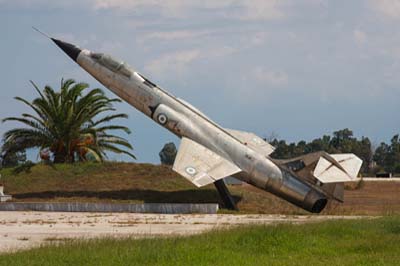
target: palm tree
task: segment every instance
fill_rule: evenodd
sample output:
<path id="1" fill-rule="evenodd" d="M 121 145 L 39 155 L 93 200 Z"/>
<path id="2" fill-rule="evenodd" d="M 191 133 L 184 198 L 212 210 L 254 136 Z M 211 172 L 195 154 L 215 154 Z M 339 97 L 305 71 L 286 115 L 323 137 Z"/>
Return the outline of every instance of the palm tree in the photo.
<path id="1" fill-rule="evenodd" d="M 124 126 L 109 124 L 116 118 L 127 118 L 127 115 L 122 113 L 114 114 L 109 112 L 115 111 L 112 104 L 121 100 L 117 99 L 109 99 L 100 88 L 87 90 L 89 86 L 85 83 L 77 83 L 71 79 L 61 81 L 61 92 L 56 92 L 49 86 L 45 86 L 43 92 L 31 81 L 35 89 L 39 93 L 39 97 L 30 102 L 20 97 L 14 97 L 34 110 L 35 116 L 24 112 L 21 117 L 7 117 L 2 121 L 16 121 L 22 123 L 27 127 L 13 129 L 6 132 L 3 137 L 3 151 L 10 152 L 16 152 L 31 148 L 39 148 L 42 159 L 49 159 L 52 155 L 54 163 L 85 161 L 90 155 L 100 161 L 104 160 L 107 151 L 122 154 L 126 154 L 135 159 L 135 157 L 129 150 L 133 149 L 126 139 L 109 133 L 109 131 L 120 130 L 130 134 L 130 130 Z M 99 118 L 99 114 L 106 114 L 106 115 Z"/>

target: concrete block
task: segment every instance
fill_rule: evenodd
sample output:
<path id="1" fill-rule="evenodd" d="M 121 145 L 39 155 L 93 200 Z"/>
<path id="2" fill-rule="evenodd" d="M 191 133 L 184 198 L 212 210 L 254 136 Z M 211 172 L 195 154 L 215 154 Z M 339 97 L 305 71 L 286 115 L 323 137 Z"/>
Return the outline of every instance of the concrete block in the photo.
<path id="1" fill-rule="evenodd" d="M 10 195 L 0 195 L 0 202 L 4 202 L 8 201 L 12 199 L 12 196 Z"/>
<path id="2" fill-rule="evenodd" d="M 5 202 L 12 199 L 12 196 L 10 195 L 5 195 L 4 192 L 4 186 L 2 185 L 0 185 L 0 202 Z"/>

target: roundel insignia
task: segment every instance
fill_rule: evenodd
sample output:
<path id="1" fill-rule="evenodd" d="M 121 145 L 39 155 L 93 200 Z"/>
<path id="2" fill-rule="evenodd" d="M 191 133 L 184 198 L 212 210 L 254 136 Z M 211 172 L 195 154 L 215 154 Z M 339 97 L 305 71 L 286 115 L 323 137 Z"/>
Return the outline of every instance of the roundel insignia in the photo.
<path id="1" fill-rule="evenodd" d="M 187 167 L 185 170 L 188 174 L 193 176 L 194 175 L 195 175 L 197 171 L 196 170 L 195 168 L 191 167 Z"/>
<path id="2" fill-rule="evenodd" d="M 163 125 L 167 123 L 168 122 L 168 118 L 167 117 L 164 113 L 160 113 L 157 117 L 158 122 Z"/>

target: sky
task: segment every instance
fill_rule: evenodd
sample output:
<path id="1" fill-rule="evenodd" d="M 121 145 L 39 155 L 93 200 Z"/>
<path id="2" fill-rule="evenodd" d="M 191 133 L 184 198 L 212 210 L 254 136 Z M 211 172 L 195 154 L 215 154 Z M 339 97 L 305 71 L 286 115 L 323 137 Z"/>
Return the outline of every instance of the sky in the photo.
<path id="1" fill-rule="evenodd" d="M 121 59 L 158 85 L 195 106 L 223 127 L 253 132 L 262 137 L 274 135 L 291 142 L 310 140 L 343 128 L 351 128 L 357 137 L 368 136 L 373 143 L 388 142 L 392 136 L 400 132 L 400 29 L 400 0 L 353 1 L 333 0 L 201 0 L 167 0 L 73 0 L 65 1 L 43 0 L 0 0 L 0 75 L 2 82 L 0 98 L 0 118 L 19 115 L 30 110 L 12 98 L 18 96 L 31 100 L 38 96 L 28 81 L 33 80 L 40 88 L 49 85 L 59 89 L 61 78 L 69 78 L 88 83 L 93 88 L 98 87 L 106 89 L 71 60 L 55 45 L 31 28 L 36 27 L 52 36 L 94 51 L 107 53 Z M 118 121 L 131 129 L 133 134 L 126 136 L 133 145 L 138 162 L 159 163 L 158 153 L 165 143 L 172 141 L 178 146 L 180 140 L 124 102 L 116 106 L 117 110 L 128 114 L 130 119 Z M 0 134 L 18 125 L 8 122 L 0 125 Z M 112 160 L 131 160 L 127 157 L 109 154 Z M 115 96 L 107 91 L 109 97 Z"/>

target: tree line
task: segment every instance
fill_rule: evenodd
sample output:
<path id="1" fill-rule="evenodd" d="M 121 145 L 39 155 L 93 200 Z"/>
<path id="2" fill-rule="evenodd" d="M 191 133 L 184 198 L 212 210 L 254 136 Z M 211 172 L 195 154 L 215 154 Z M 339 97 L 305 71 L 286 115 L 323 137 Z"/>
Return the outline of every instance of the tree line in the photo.
<path id="1" fill-rule="evenodd" d="M 389 144 L 382 142 L 378 147 L 374 148 L 368 137 L 362 137 L 359 139 L 353 136 L 353 131 L 347 128 L 333 132 L 333 135 L 325 135 L 320 138 L 315 139 L 309 142 L 302 140 L 296 143 L 287 143 L 286 141 L 273 136 L 269 138 L 264 139 L 276 148 L 270 156 L 276 159 L 287 159 L 318 151 L 325 151 L 330 154 L 341 153 L 354 153 L 364 161 L 360 172 L 365 175 L 374 175 L 379 172 L 394 173 L 400 174 L 400 139 L 398 134 L 394 136 Z M 173 165 L 177 153 L 176 146 L 172 143 L 167 143 L 159 153 L 161 163 L 167 165 Z"/>
<path id="2" fill-rule="evenodd" d="M 324 135 L 321 137 L 308 142 L 302 140 L 296 143 L 288 143 L 275 137 L 269 140 L 269 141 L 276 149 L 271 156 L 277 159 L 286 159 L 291 158 L 309 153 L 320 151 L 325 151 L 331 154 L 340 153 L 354 153 L 364 161 L 361 169 L 361 173 L 366 174 L 375 174 L 379 172 L 400 173 L 400 140 L 398 134 L 394 136 L 389 144 L 382 142 L 378 147 L 374 148 L 369 138 L 364 136 L 359 139 L 354 136 L 352 130 L 346 128 L 344 129 L 333 132 L 333 135 Z"/>

